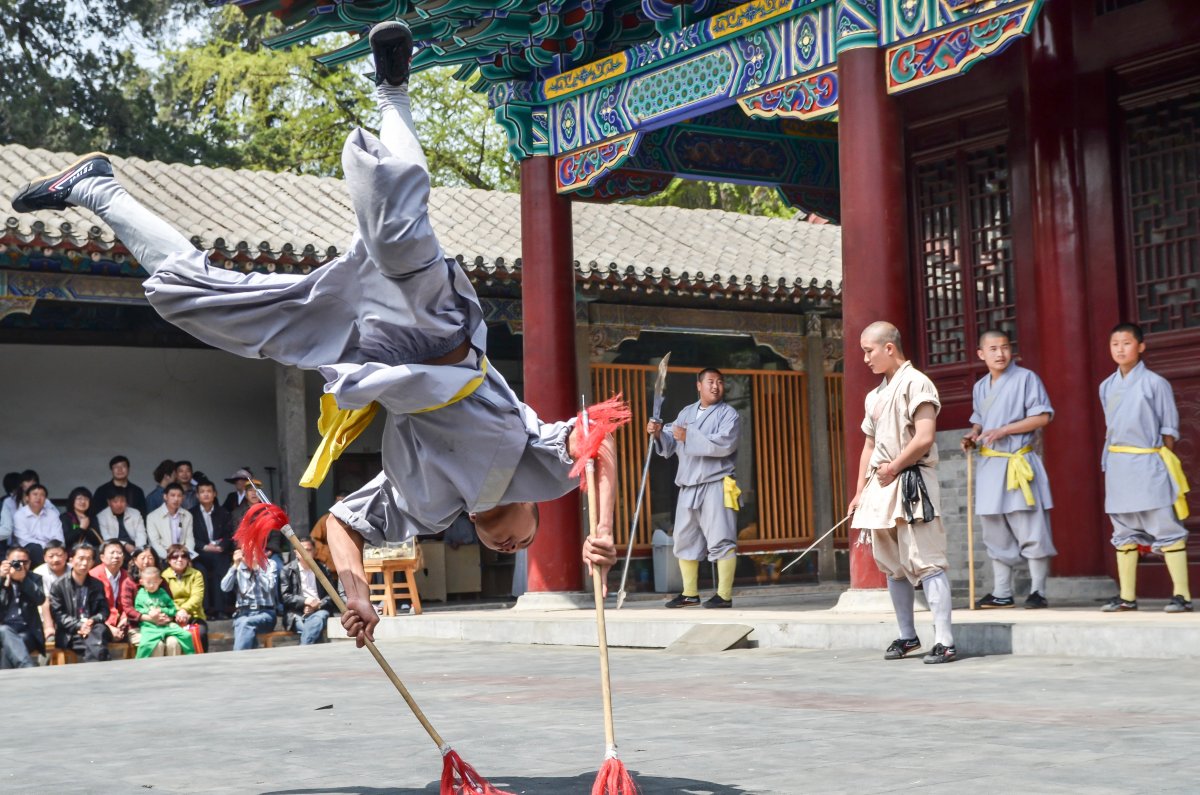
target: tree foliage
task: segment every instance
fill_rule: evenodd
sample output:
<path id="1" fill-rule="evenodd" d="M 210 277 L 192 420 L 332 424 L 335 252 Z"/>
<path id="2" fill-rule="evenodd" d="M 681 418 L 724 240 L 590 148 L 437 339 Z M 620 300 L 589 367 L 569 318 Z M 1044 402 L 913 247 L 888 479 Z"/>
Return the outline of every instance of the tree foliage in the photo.
<path id="1" fill-rule="evenodd" d="M 792 218 L 798 212 L 783 201 L 773 187 L 689 180 L 676 178 L 661 193 L 633 202 L 643 206 L 672 206 L 693 209 L 718 209 L 732 212 L 781 218 Z"/>

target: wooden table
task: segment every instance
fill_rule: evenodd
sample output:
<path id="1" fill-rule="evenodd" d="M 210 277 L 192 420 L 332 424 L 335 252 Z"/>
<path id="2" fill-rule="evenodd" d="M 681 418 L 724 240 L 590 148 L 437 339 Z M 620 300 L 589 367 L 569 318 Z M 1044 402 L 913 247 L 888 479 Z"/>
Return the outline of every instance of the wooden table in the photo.
<path id="1" fill-rule="evenodd" d="M 370 597 L 372 602 L 382 599 L 384 616 L 397 616 L 397 600 L 410 599 L 412 614 L 420 614 L 422 610 L 417 586 L 414 574 L 420 563 L 419 558 L 364 558 L 364 569 L 368 580 Z M 373 582 L 373 576 L 376 572 L 382 575 L 382 583 Z"/>

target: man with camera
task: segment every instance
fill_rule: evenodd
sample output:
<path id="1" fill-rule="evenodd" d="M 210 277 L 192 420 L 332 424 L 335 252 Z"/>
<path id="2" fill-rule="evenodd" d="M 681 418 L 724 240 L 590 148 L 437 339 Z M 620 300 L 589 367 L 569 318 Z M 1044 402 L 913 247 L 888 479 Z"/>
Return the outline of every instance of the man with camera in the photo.
<path id="1" fill-rule="evenodd" d="M 31 562 L 28 552 L 18 545 L 8 549 L 5 560 L 0 563 L 0 648 L 0 669 L 33 667 L 32 652 L 44 653 L 44 639 L 42 622 L 39 615 L 39 607 L 45 599 L 40 577 L 31 571 Z"/>

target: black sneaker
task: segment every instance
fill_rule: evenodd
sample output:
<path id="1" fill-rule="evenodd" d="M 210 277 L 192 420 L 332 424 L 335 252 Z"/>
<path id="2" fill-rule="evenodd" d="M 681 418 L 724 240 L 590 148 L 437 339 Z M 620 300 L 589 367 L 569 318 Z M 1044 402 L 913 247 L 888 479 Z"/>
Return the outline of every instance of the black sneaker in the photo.
<path id="1" fill-rule="evenodd" d="M 957 659 L 956 646 L 946 646 L 937 642 L 930 653 L 924 657 L 923 662 L 926 664 L 939 664 L 952 662 Z"/>
<path id="2" fill-rule="evenodd" d="M 375 69 L 374 80 L 376 85 L 388 84 L 394 86 L 402 85 L 408 81 L 410 72 L 410 65 L 413 49 L 413 37 L 408 25 L 398 21 L 389 21 L 377 24 L 370 30 L 369 39 L 374 59 Z"/>
<path id="3" fill-rule="evenodd" d="M 699 596 L 688 596 L 681 594 L 666 602 L 665 607 L 670 608 L 696 607 L 702 605 Z"/>
<path id="4" fill-rule="evenodd" d="M 1102 608 L 1102 612 L 1116 612 L 1135 611 L 1139 608 L 1136 600 L 1125 600 L 1118 596 L 1114 596 Z"/>
<path id="5" fill-rule="evenodd" d="M 990 593 L 985 596 L 976 602 L 977 609 L 992 609 L 1011 608 L 1015 607 L 1015 601 L 1013 597 L 996 597 Z"/>
<path id="6" fill-rule="evenodd" d="M 67 198 L 72 188 L 85 178 L 113 175 L 111 163 L 107 155 L 99 152 L 93 152 L 81 158 L 65 169 L 57 173 L 41 177 L 27 184 L 12 200 L 12 208 L 18 212 L 31 212 L 41 210 L 64 210 L 71 205 Z"/>
<path id="7" fill-rule="evenodd" d="M 920 638 L 914 637 L 909 639 L 901 638 L 894 640 L 885 652 L 885 660 L 898 660 L 921 648 Z"/>
<path id="8" fill-rule="evenodd" d="M 1172 597 L 1172 598 L 1164 608 L 1164 612 L 1170 613 L 1193 612 L 1193 607 L 1192 602 L 1177 594 Z"/>
<path id="9" fill-rule="evenodd" d="M 1048 602 L 1044 596 L 1038 592 L 1035 591 L 1030 594 L 1024 603 L 1024 609 L 1041 609 L 1048 608 Z"/>
<path id="10" fill-rule="evenodd" d="M 732 600 L 727 600 L 715 593 L 710 599 L 706 600 L 703 604 L 703 608 L 731 608 L 733 604 Z"/>

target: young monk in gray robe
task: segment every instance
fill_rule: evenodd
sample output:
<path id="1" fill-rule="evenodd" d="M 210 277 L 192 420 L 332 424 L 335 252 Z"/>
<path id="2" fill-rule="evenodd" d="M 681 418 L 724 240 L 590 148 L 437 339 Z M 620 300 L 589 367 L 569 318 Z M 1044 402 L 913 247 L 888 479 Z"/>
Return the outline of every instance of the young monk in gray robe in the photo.
<path id="1" fill-rule="evenodd" d="M 677 456 L 679 462 L 675 482 L 680 487 L 674 525 L 674 551 L 680 566 L 683 583 L 682 593 L 666 603 L 669 609 L 700 605 L 698 582 L 700 560 L 716 561 L 718 574 L 717 593 L 703 604 L 707 608 L 731 608 L 736 559 L 738 494 L 734 478 L 741 421 L 737 410 L 723 401 L 725 390 L 723 374 L 715 368 L 705 368 L 697 376 L 698 401 L 685 407 L 670 425 L 652 419 L 646 430 L 653 438 L 654 449 L 663 457 Z"/>
<path id="2" fill-rule="evenodd" d="M 964 452 L 978 445 L 981 456 L 975 479 L 974 509 L 981 519 L 983 540 L 993 564 L 994 584 L 992 591 L 977 602 L 978 607 L 986 609 L 1015 607 L 1012 585 L 1012 567 L 1027 559 L 1032 583 L 1025 607 L 1032 609 L 1048 607 L 1045 597 L 1050 558 L 1055 555 L 1047 510 L 1053 507 L 1044 465 L 1034 446 L 1038 430 L 1050 423 L 1054 412 L 1040 377 L 1013 361 L 1010 339 L 1004 331 L 987 330 L 980 337 L 978 354 L 990 371 L 973 386 L 972 430 L 962 439 Z"/>
<path id="3" fill-rule="evenodd" d="M 1147 545 L 1163 556 L 1172 581 L 1174 595 L 1164 610 L 1169 613 L 1192 612 L 1186 550 L 1188 532 L 1182 522 L 1189 515 L 1186 497 L 1189 487 L 1180 462 L 1173 449 L 1179 435 L 1180 417 L 1169 381 L 1147 368 L 1140 358 L 1146 348 L 1141 327 L 1126 323 L 1116 326 L 1110 334 L 1110 352 L 1119 369 L 1100 384 L 1099 394 L 1105 415 L 1107 430 L 1101 462 L 1105 475 L 1105 508 L 1113 527 L 1112 543 L 1116 550 L 1120 593 L 1102 608 L 1105 612 L 1136 611 L 1136 579 L 1139 545 Z"/>
<path id="4" fill-rule="evenodd" d="M 517 397 L 486 358 L 486 328 L 476 293 L 458 264 L 445 255 L 431 227 L 427 211 L 430 183 L 426 160 L 416 136 L 407 89 L 411 35 L 401 22 L 388 22 L 371 29 L 381 126 L 379 138 L 359 128 L 350 132 L 341 160 L 358 227 L 345 254 L 307 275 L 243 273 L 211 266 L 185 237 L 130 196 L 114 177 L 107 156 L 89 156 L 61 173 L 30 184 L 12 202 L 17 211 L 82 206 L 100 215 L 150 274 L 144 285 L 148 300 L 164 318 L 207 343 L 233 353 L 319 371 L 326 380 L 322 414 L 336 424 L 376 403 L 388 412 L 382 447 L 383 473 L 331 509 L 327 525 L 329 546 L 348 598 L 342 624 L 361 647 L 379 620 L 370 603 L 361 553 L 364 542 L 396 541 L 445 529 L 464 511 L 472 515 L 482 542 L 506 553 L 529 546 L 537 529 L 536 501 L 556 499 L 576 486 L 570 473 L 574 420 L 545 424 Z M 610 438 L 600 452 L 598 538 L 584 541 L 584 561 L 606 571 L 616 559 L 611 537 L 615 459 Z"/>
<path id="5" fill-rule="evenodd" d="M 888 587 L 901 635 L 885 650 L 885 659 L 899 659 L 920 648 L 914 617 L 915 584 L 921 582 L 934 618 L 935 644 L 923 662 L 930 664 L 948 663 L 958 658 L 951 627 L 951 588 L 948 580 L 945 531 L 940 518 L 937 471 L 936 420 L 941 401 L 933 382 L 910 363 L 902 350 L 899 331 L 892 324 L 879 321 L 868 326 L 859 338 L 865 362 L 872 372 L 885 377 L 881 385 L 867 394 L 862 429 L 866 437 L 860 459 L 857 491 L 849 506 L 853 527 L 872 531 L 869 536 L 877 566 L 888 576 Z"/>

